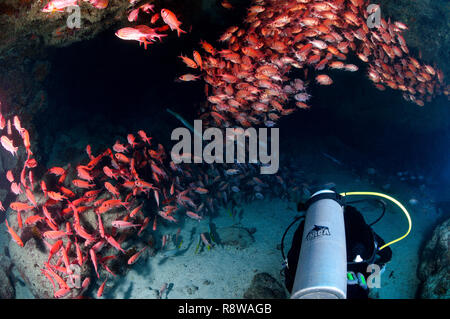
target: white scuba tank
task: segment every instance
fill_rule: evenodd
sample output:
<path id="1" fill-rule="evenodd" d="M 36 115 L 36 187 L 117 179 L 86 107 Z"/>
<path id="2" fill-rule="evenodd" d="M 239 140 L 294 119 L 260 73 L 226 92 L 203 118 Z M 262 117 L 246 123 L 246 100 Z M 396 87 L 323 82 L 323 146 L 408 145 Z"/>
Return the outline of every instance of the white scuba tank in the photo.
<path id="1" fill-rule="evenodd" d="M 347 261 L 345 228 L 343 212 L 343 207 L 338 200 L 339 195 L 330 190 L 323 190 L 313 194 L 308 202 L 309 206 L 306 212 L 305 221 L 300 254 L 291 296 L 292 299 L 345 299 L 347 290 Z"/>

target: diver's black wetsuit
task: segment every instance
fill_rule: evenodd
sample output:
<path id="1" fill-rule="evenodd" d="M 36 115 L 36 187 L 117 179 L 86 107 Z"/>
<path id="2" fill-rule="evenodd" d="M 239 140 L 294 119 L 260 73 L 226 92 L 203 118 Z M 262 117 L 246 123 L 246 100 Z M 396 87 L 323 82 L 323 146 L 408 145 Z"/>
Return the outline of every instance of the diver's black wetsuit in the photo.
<path id="1" fill-rule="evenodd" d="M 380 237 L 368 226 L 360 212 L 352 206 L 346 205 L 344 211 L 344 216 L 346 236 L 347 262 L 349 262 L 346 270 L 363 274 L 366 278 L 371 274 L 367 272 L 367 266 L 372 263 L 378 265 L 381 269 L 385 263 L 389 262 L 392 256 L 392 251 L 388 246 L 374 255 L 374 245 L 376 240 L 377 247 L 381 247 L 384 243 L 383 239 Z M 291 292 L 293 287 L 301 245 L 304 226 L 304 219 L 297 229 L 294 235 L 291 248 L 287 254 L 289 268 L 285 269 L 285 284 L 287 289 Z M 347 299 L 368 298 L 368 290 L 363 288 L 358 285 L 347 285 Z M 364 260 L 370 260 L 373 255 L 374 260 L 370 262 L 352 263 L 358 255 Z"/>

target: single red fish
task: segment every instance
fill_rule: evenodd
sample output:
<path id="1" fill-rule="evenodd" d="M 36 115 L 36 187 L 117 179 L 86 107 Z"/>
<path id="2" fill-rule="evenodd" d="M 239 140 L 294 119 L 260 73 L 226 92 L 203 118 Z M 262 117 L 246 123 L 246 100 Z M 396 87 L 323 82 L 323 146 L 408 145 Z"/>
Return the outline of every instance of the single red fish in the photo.
<path id="1" fill-rule="evenodd" d="M 47 231 L 43 233 L 44 238 L 51 239 L 59 239 L 66 236 L 67 235 L 66 232 L 62 231 Z"/>
<path id="2" fill-rule="evenodd" d="M 180 33 L 186 33 L 186 31 L 182 30 L 179 26 L 182 24 L 176 17 L 174 13 L 167 9 L 162 9 L 161 12 L 161 16 L 164 22 L 170 27 L 173 32 L 173 30 L 177 30 L 177 32 L 178 38 L 180 35 Z"/>
<path id="3" fill-rule="evenodd" d="M 24 244 L 21 239 L 17 234 L 9 225 L 7 219 L 5 219 L 5 224 L 7 228 L 7 230 L 10 234 L 12 238 L 19 246 L 24 247 Z"/>
<path id="4" fill-rule="evenodd" d="M 135 227 L 139 227 L 142 225 L 140 224 L 134 224 L 130 222 L 121 220 L 116 220 L 111 223 L 113 227 L 120 229 L 125 229 Z"/>
<path id="5" fill-rule="evenodd" d="M 143 252 L 149 247 L 146 246 L 143 248 L 132 256 L 132 257 L 129 258 L 127 263 L 129 264 L 127 265 L 131 265 L 135 263 Z"/>
<path id="6" fill-rule="evenodd" d="M 107 279 L 104 279 L 106 280 L 102 283 L 97 292 L 97 298 L 100 298 L 102 296 L 105 286 L 105 285 L 107 281 Z"/>
<path id="7" fill-rule="evenodd" d="M 89 251 L 91 259 L 92 262 L 96 273 L 98 278 L 99 278 L 98 268 L 97 263 L 97 259 L 95 251 L 91 248 Z"/>
<path id="8" fill-rule="evenodd" d="M 120 251 L 124 253 L 126 252 L 121 248 L 121 247 L 119 243 L 111 236 L 106 236 L 106 239 L 109 244 Z"/>

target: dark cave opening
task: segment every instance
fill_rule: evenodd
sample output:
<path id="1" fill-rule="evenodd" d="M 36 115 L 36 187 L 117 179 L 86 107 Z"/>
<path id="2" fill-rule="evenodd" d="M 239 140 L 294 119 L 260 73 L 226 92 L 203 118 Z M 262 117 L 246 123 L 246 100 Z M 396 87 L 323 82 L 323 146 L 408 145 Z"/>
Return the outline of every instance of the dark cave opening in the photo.
<path id="1" fill-rule="evenodd" d="M 333 136 L 357 152 L 365 163 L 351 163 L 366 169 L 373 164 L 391 174 L 407 170 L 426 175 L 433 180 L 433 184 L 445 184 L 446 187 L 450 186 L 450 151 L 449 147 L 450 133 L 448 102 L 445 97 L 440 96 L 423 107 L 419 107 L 404 100 L 399 92 L 388 88 L 383 92 L 376 89 L 366 76 L 367 66 L 352 55 L 347 62 L 359 66 L 359 71 L 351 72 L 328 70 L 322 72 L 330 75 L 334 82 L 332 86 L 323 86 L 315 84 L 313 78 L 309 82 L 309 93 L 311 97 L 309 110 L 300 110 L 282 119 L 279 123 L 282 144 L 286 141 L 285 149 L 289 149 L 290 144 L 311 138 Z M 309 69 L 316 74 L 321 73 Z"/>
<path id="2" fill-rule="evenodd" d="M 176 32 L 168 31 L 168 36 L 148 46 L 147 51 L 135 41 L 124 41 L 115 36 L 116 26 L 102 33 L 94 39 L 74 44 L 68 47 L 50 49 L 50 58 L 52 65 L 52 71 L 47 82 L 49 107 L 35 118 L 39 132 L 39 150 L 42 164 L 51 161 L 52 142 L 57 138 L 57 134 L 74 134 L 67 131 L 76 127 L 87 134 L 86 143 L 99 151 L 111 145 L 118 139 L 125 139 L 127 134 L 143 129 L 166 145 L 170 143 L 170 130 L 183 125 L 165 110 L 168 108 L 177 112 L 190 122 L 197 118 L 200 106 L 205 102 L 204 83 L 200 81 L 192 82 L 175 81 L 179 76 L 188 73 L 198 74 L 198 72 L 185 66 L 179 56 L 184 55 L 192 57 L 193 50 L 202 51 L 199 41 L 204 40 L 216 44 L 216 40 L 228 26 L 242 21 L 248 1 L 244 1 L 232 12 L 219 8 L 222 19 L 217 19 L 211 12 L 203 11 L 194 14 L 182 13 L 184 29 L 191 31 L 177 38 Z"/>

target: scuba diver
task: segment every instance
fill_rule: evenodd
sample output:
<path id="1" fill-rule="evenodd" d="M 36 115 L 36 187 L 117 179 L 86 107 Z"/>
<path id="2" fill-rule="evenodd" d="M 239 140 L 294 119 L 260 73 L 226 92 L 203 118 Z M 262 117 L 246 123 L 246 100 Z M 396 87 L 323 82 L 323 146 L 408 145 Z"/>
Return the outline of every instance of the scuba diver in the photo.
<path id="1" fill-rule="evenodd" d="M 292 300 L 301 298 L 310 299 L 354 299 L 369 298 L 369 293 L 371 275 L 380 275 L 384 270 L 384 266 L 391 260 L 392 252 L 389 246 L 407 236 L 411 229 L 411 219 L 403 205 L 393 198 L 385 194 L 370 192 L 352 192 L 339 194 L 331 190 L 322 190 L 313 194 L 307 202 L 298 204 L 298 211 L 305 211 L 304 215 L 297 217 L 287 228 L 282 238 L 281 245 L 281 251 L 284 263 L 285 286 L 291 294 Z M 384 198 L 391 201 L 401 208 L 408 220 L 409 226 L 408 231 L 402 236 L 386 244 L 382 238 L 373 231 L 372 226 L 384 216 L 386 205 L 381 199 L 365 199 L 348 202 L 346 198 L 354 195 L 375 196 Z M 379 218 L 368 225 L 359 211 L 349 204 L 355 204 L 367 200 L 374 200 L 382 205 L 383 210 Z M 284 239 L 290 227 L 301 220 L 293 237 L 292 244 L 286 259 L 284 252 Z"/>

